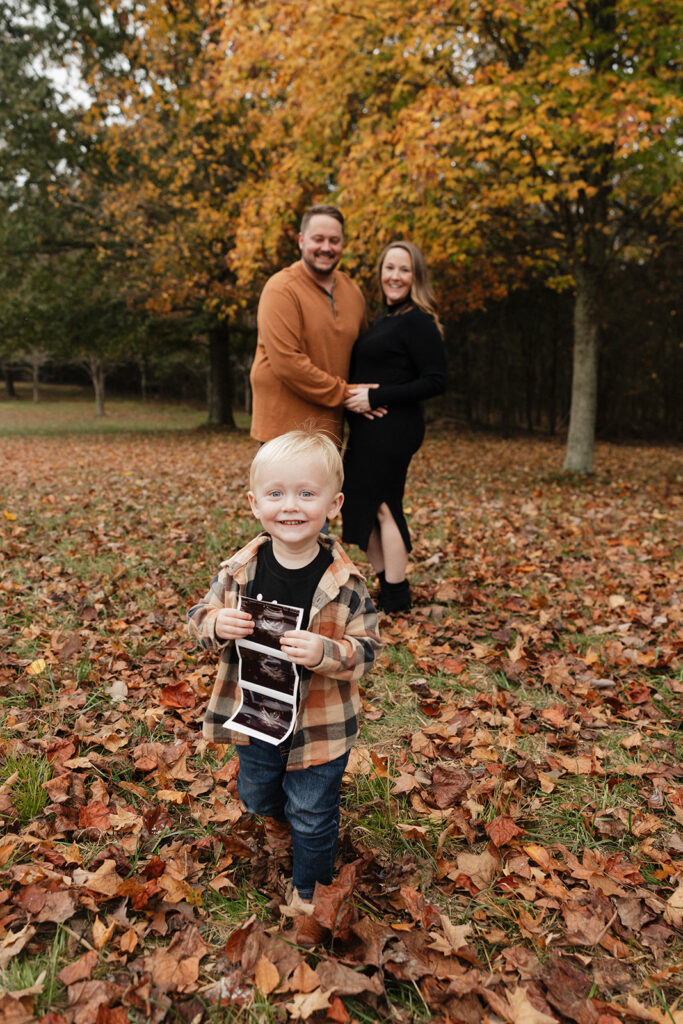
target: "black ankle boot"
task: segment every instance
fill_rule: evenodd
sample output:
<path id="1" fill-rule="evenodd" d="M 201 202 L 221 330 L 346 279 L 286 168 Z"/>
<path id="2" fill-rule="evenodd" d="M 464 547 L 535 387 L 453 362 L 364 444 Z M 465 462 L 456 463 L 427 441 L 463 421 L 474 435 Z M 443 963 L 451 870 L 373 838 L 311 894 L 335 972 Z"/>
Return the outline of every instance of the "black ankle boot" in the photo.
<path id="1" fill-rule="evenodd" d="M 411 593 L 408 581 L 405 579 L 397 583 L 391 583 L 385 580 L 383 583 L 380 596 L 380 608 L 388 613 L 411 610 Z"/>

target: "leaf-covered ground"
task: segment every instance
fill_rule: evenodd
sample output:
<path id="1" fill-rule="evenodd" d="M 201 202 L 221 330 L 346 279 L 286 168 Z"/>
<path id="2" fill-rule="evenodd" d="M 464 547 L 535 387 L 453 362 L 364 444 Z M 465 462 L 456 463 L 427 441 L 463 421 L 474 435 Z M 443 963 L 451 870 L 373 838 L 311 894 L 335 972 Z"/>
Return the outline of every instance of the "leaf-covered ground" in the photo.
<path id="1" fill-rule="evenodd" d="M 680 449 L 598 446 L 596 479 L 569 482 L 556 475 L 563 453 L 556 443 L 442 435 L 428 440 L 410 470 L 408 501 L 415 544 L 411 568 L 417 606 L 411 615 L 381 620 L 386 647 L 363 689 L 365 724 L 345 779 L 338 877 L 317 895 L 313 911 L 281 905 L 288 868 L 288 844 L 243 813 L 236 796 L 233 751 L 204 742 L 199 727 L 216 665 L 185 636 L 184 611 L 202 593 L 220 561 L 255 531 L 244 497 L 253 444 L 245 434 L 29 438 L 0 440 L 1 503 L 0 750 L 0 1016 L 13 1024 L 121 1024 L 126 1021 L 410 1021 L 609 1024 L 619 1021 L 683 1022 L 683 853 L 681 507 Z"/>

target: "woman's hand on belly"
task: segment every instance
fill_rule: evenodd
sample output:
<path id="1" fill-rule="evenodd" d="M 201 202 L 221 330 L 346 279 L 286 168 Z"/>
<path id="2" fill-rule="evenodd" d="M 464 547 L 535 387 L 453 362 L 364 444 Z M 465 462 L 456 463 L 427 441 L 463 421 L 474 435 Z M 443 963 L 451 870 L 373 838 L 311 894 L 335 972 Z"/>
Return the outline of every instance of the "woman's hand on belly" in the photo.
<path id="1" fill-rule="evenodd" d="M 344 403 L 345 406 L 349 411 L 361 414 L 370 419 L 379 418 L 385 415 L 387 411 L 386 407 L 371 408 L 369 400 L 369 391 L 380 386 L 376 384 L 354 384 L 349 387 L 349 394 Z"/>

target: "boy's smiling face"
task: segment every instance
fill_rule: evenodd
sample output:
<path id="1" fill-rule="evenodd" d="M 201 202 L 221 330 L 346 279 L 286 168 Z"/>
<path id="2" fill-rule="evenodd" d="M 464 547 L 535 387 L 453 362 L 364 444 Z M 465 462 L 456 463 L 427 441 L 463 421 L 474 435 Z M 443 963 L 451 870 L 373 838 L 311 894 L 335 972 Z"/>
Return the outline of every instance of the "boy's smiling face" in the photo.
<path id="1" fill-rule="evenodd" d="M 279 561 L 294 559 L 314 558 L 317 552 L 318 536 L 326 520 L 334 518 L 340 510 L 343 500 L 343 493 L 337 492 L 322 459 L 313 455 L 306 455 L 268 461 L 259 466 L 254 481 L 254 490 L 247 493 L 253 513 L 272 538 L 274 554 Z"/>

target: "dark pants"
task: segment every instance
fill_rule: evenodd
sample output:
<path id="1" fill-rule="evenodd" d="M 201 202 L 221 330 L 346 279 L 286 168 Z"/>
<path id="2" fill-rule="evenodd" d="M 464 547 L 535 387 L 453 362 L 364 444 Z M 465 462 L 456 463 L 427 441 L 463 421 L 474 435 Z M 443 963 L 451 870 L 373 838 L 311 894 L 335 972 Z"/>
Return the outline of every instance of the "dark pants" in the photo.
<path id="1" fill-rule="evenodd" d="M 238 746 L 239 770 L 237 785 L 239 795 L 248 812 L 290 823 L 292 828 L 293 884 L 302 899 L 312 899 L 316 882 L 327 885 L 331 884 L 337 848 L 339 827 L 339 804 L 341 780 L 348 760 L 348 753 L 330 762 L 286 773 L 288 745 L 275 746 L 251 737 L 249 746 Z"/>

